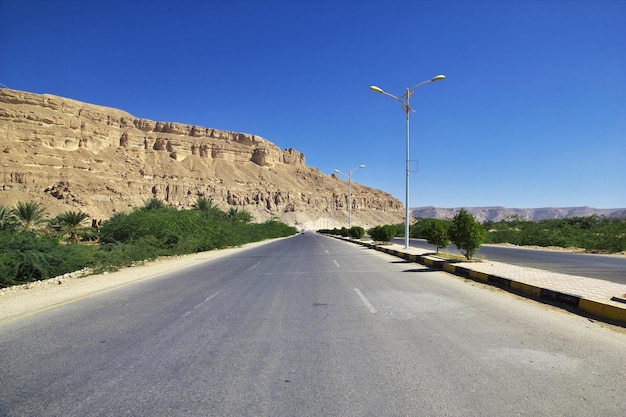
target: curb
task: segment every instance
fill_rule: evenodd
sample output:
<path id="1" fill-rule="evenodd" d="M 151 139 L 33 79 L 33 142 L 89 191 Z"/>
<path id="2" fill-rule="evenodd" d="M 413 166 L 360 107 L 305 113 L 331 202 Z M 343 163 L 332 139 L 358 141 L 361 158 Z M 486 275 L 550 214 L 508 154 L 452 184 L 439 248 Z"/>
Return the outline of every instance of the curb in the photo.
<path id="1" fill-rule="evenodd" d="M 351 242 L 404 259 L 411 262 L 418 263 L 432 269 L 443 271 L 479 282 L 495 286 L 518 295 L 563 307 L 569 311 L 594 318 L 612 324 L 626 327 L 626 309 L 599 301 L 536 286 L 512 279 L 482 272 L 463 267 L 457 266 L 450 262 L 435 257 L 412 254 L 363 241 L 341 239 Z"/>

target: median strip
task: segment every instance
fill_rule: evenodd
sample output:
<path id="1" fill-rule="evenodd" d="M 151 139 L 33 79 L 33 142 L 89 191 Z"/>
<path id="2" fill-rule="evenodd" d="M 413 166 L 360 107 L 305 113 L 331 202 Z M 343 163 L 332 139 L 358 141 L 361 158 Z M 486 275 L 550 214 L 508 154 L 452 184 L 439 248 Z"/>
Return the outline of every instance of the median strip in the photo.
<path id="1" fill-rule="evenodd" d="M 546 288 L 543 284 L 551 273 L 547 271 L 534 270 L 527 276 L 525 271 L 511 270 L 511 274 L 503 276 L 498 268 L 494 269 L 497 274 L 486 272 L 492 270 L 491 265 L 480 264 L 480 268 L 463 266 L 431 255 L 417 254 L 395 249 L 389 245 L 379 245 L 375 243 L 356 240 L 342 239 L 413 262 L 421 264 L 435 270 L 439 270 L 487 284 L 493 285 L 510 292 L 529 298 L 562 306 L 570 311 L 583 313 L 597 319 L 625 327 L 626 323 L 626 309 L 619 304 L 623 302 L 621 297 L 608 297 L 605 301 L 598 297 L 598 288 L 602 288 L 605 293 L 608 288 L 616 284 L 603 282 L 599 283 L 593 278 L 580 277 L 574 276 L 566 279 L 566 287 L 561 281 L 565 278 L 557 277 L 555 288 L 561 288 L 561 290 Z M 587 294 L 594 294 L 590 296 L 573 295 L 578 291 L 567 288 L 572 287 L 571 280 L 583 280 L 580 289 L 584 294 L 585 287 L 591 285 L 596 291 Z M 533 286 L 532 279 L 537 273 L 541 274 L 540 279 Z"/>

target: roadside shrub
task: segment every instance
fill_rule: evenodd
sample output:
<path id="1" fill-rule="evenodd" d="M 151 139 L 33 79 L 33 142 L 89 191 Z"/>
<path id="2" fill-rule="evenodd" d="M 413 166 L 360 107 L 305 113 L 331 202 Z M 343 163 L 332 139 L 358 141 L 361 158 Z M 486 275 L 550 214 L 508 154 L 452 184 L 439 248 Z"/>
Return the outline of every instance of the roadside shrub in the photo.
<path id="1" fill-rule="evenodd" d="M 374 241 L 385 242 L 389 242 L 397 235 L 398 231 L 395 225 L 380 225 L 375 227 L 368 230 L 369 235 L 371 236 Z"/>
<path id="2" fill-rule="evenodd" d="M 428 219 L 423 221 L 421 232 L 423 236 L 427 241 L 427 242 L 436 246 L 436 252 L 439 253 L 439 249 L 447 247 L 450 243 L 450 239 L 448 233 L 450 226 L 450 222 L 436 219 Z"/>
<path id="3" fill-rule="evenodd" d="M 159 256 L 180 255 L 243 245 L 250 242 L 292 235 L 297 233 L 296 229 L 276 220 L 270 220 L 263 223 L 248 223 L 248 217 L 241 217 L 244 212 L 232 211 L 229 217 L 215 210 L 191 210 L 177 211 L 170 208 L 154 208 L 149 210 L 136 210 L 129 214 L 119 214 L 104 222 L 100 230 L 100 240 L 103 250 L 98 255 L 99 264 L 104 268 L 126 266 L 138 261 L 153 259 Z"/>
<path id="4" fill-rule="evenodd" d="M 552 246 L 584 248 L 589 251 L 614 253 L 626 250 L 626 218 L 609 218 L 594 215 L 586 217 L 576 217 L 565 219 L 548 219 L 537 221 L 529 221 L 516 218 L 498 222 L 486 222 L 484 226 L 488 227 L 487 238 L 489 243 L 509 243 L 524 246 Z"/>
<path id="5" fill-rule="evenodd" d="M 355 239 L 360 239 L 365 235 L 365 231 L 363 227 L 357 226 L 352 226 L 349 230 L 349 236 Z"/>
<path id="6" fill-rule="evenodd" d="M 96 271 L 116 270 L 120 268 L 129 266 L 138 261 L 146 261 L 153 260 L 162 255 L 169 254 L 161 248 L 157 240 L 153 237 L 144 237 L 128 243 L 105 243 L 101 244 L 99 250 L 94 254 Z"/>
<path id="7" fill-rule="evenodd" d="M 94 246 L 60 244 L 56 238 L 40 237 L 33 232 L 9 233 L 5 231 L 0 231 L 0 286 L 7 286 L 50 278 L 78 270 L 94 264 L 94 253 L 98 248 Z"/>
<path id="8" fill-rule="evenodd" d="M 459 213 L 452 219 L 452 223 L 448 231 L 451 242 L 455 244 L 459 250 L 461 250 L 466 259 L 470 260 L 473 256 L 478 248 L 486 241 L 486 232 L 482 225 L 475 220 L 473 216 L 464 209 L 461 209 Z"/>
<path id="9" fill-rule="evenodd" d="M 13 211 L 0 205 L 0 277 L 0 287 L 53 277 L 88 267 L 97 271 L 112 270 L 131 265 L 139 261 L 152 260 L 160 256 L 178 255 L 242 245 L 250 242 L 293 235 L 297 233 L 297 229 L 274 219 L 261 223 L 251 223 L 252 217 L 245 211 L 231 210 L 230 216 L 205 201 L 200 202 L 193 210 L 178 211 L 164 205 L 162 201 L 154 199 L 148 201 L 145 206 L 128 213 L 117 213 L 101 224 L 98 234 L 98 244 L 86 245 L 76 242 L 80 231 L 79 227 L 85 216 L 79 212 L 68 212 L 56 218 L 51 227 L 53 231 L 62 231 L 63 217 L 68 217 L 66 224 L 73 226 L 65 234 L 78 244 L 64 244 L 59 241 L 60 237 L 40 236 L 34 231 L 10 227 L 13 221 Z M 33 206 L 35 214 L 42 210 L 39 206 Z"/>

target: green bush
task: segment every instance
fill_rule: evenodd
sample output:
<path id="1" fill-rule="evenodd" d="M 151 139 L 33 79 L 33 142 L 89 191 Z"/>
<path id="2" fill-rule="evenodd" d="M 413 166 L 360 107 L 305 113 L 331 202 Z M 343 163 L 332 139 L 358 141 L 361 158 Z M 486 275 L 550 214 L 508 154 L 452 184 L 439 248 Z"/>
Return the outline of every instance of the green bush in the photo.
<path id="1" fill-rule="evenodd" d="M 60 244 L 58 239 L 38 236 L 33 232 L 12 233 L 5 231 L 0 231 L 0 286 L 7 286 L 45 279 L 53 277 L 94 265 L 94 253 L 98 248 L 94 246 Z"/>
<path id="2" fill-rule="evenodd" d="M 365 231 L 363 227 L 357 226 L 352 226 L 349 230 L 349 236 L 355 239 L 360 239 L 365 235 Z"/>
<path id="3" fill-rule="evenodd" d="M 451 242 L 455 244 L 459 250 L 461 250 L 466 259 L 470 260 L 476 251 L 486 240 L 486 232 L 482 225 L 475 220 L 473 216 L 464 209 L 461 209 L 459 213 L 453 217 L 448 233 Z"/>
<path id="4" fill-rule="evenodd" d="M 508 243 L 529 246 L 552 246 L 584 248 L 589 251 L 614 253 L 626 250 L 626 218 L 607 218 L 593 215 L 586 217 L 577 217 L 565 219 L 548 219 L 537 221 L 526 221 L 516 218 L 499 222 L 486 222 L 484 226 L 488 229 L 487 238 L 488 243 Z"/>
<path id="5" fill-rule="evenodd" d="M 9 226 L 11 210 L 0 205 L 0 276 L 0 287 L 49 278 L 88 267 L 98 271 L 115 269 L 162 256 L 178 255 L 242 245 L 250 242 L 296 234 L 298 230 L 275 219 L 260 223 L 251 223 L 252 216 L 244 211 L 234 210 L 224 213 L 211 204 L 209 200 L 200 201 L 193 210 L 179 211 L 165 205 L 160 199 L 150 199 L 144 206 L 129 213 L 118 213 L 102 223 L 98 235 L 99 245 L 63 244 L 56 238 L 40 236 L 33 231 L 22 231 Z M 72 225 L 81 225 L 80 213 L 71 213 Z M 52 231 L 61 231 L 61 217 L 52 226 Z"/>
<path id="6" fill-rule="evenodd" d="M 380 226 L 377 226 L 368 230 L 369 234 L 374 241 L 385 242 L 389 242 L 398 234 L 398 230 L 396 225 L 384 225 Z"/>
<path id="7" fill-rule="evenodd" d="M 154 208 L 149 210 L 136 210 L 128 214 L 118 214 L 103 223 L 100 230 L 100 240 L 103 251 L 98 258 L 103 267 L 109 262 L 111 266 L 125 266 L 137 261 L 163 256 L 186 254 L 242 245 L 251 242 L 297 234 L 297 229 L 274 219 L 261 223 L 250 223 L 248 213 L 231 210 L 228 215 L 218 210 L 195 210 L 177 211 L 170 208 Z"/>
<path id="8" fill-rule="evenodd" d="M 436 219 L 428 219 L 423 222 L 422 229 L 422 235 L 427 241 L 427 242 L 436 246 L 436 252 L 438 253 L 440 248 L 446 248 L 450 243 L 449 231 L 451 223 L 449 221 Z"/>

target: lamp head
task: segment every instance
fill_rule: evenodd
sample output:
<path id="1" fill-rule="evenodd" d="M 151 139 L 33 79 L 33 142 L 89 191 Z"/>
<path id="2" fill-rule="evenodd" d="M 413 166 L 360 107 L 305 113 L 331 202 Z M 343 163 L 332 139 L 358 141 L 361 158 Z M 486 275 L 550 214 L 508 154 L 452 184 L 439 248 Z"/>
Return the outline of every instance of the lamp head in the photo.
<path id="1" fill-rule="evenodd" d="M 382 89 L 376 86 L 370 86 L 370 90 L 374 91 L 375 92 L 383 94 L 385 92 Z"/>
<path id="2" fill-rule="evenodd" d="M 362 164 L 361 166 L 360 164 L 358 168 L 365 168 L 365 165 Z"/>
<path id="3" fill-rule="evenodd" d="M 438 75 L 434 77 L 429 81 L 433 82 L 443 80 L 446 78 L 445 75 Z"/>
<path id="4" fill-rule="evenodd" d="M 342 172 L 337 169 L 334 169 L 334 173 L 335 172 L 339 173 Z"/>

